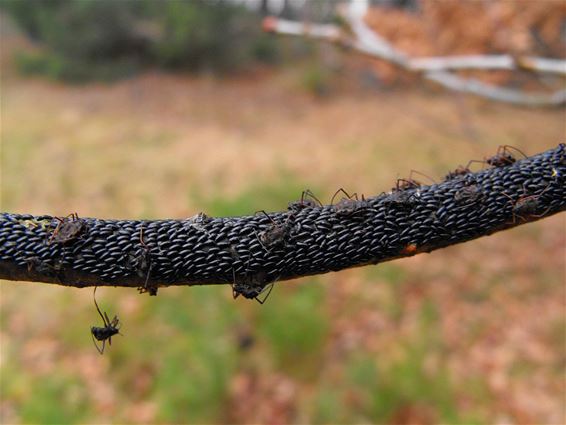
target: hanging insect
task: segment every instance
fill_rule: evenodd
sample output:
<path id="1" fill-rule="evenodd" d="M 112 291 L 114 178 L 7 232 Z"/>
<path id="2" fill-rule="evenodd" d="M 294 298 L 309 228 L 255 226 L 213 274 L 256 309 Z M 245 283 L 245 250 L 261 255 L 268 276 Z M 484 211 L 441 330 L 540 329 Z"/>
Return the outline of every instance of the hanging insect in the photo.
<path id="1" fill-rule="evenodd" d="M 104 353 L 106 341 L 111 345 L 111 337 L 117 334 L 123 335 L 119 332 L 120 328 L 119 318 L 115 315 L 111 322 L 106 312 L 102 313 L 97 303 L 96 298 L 96 293 L 97 287 L 95 287 L 93 295 L 95 306 L 99 314 L 103 321 L 103 327 L 91 326 L 91 333 L 93 340 L 93 342 L 98 351 L 101 355 Z M 96 341 L 101 341 L 103 345 L 99 346 Z"/>
<path id="2" fill-rule="evenodd" d="M 524 158 L 528 158 L 522 151 L 517 148 L 510 145 L 503 145 L 499 146 L 495 155 L 486 159 L 485 162 L 489 165 L 496 167 L 502 167 L 514 164 L 518 160 L 511 151 L 516 151 L 514 152 L 521 154 Z"/>
<path id="3" fill-rule="evenodd" d="M 263 305 L 269 297 L 272 290 L 277 279 L 274 280 L 270 283 L 266 283 L 266 272 L 246 273 L 243 279 L 236 277 L 234 269 L 232 269 L 233 279 L 232 288 L 233 298 L 236 299 L 240 295 L 241 295 L 248 299 L 254 299 L 259 303 Z M 262 298 L 258 297 L 263 293 L 267 294 Z"/>

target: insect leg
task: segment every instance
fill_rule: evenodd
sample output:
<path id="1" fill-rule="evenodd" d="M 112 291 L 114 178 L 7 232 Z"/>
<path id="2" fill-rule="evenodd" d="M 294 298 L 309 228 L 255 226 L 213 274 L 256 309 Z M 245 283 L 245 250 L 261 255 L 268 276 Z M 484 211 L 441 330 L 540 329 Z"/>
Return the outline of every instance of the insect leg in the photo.
<path id="1" fill-rule="evenodd" d="M 465 167 L 465 169 L 469 170 L 469 168 L 473 163 L 477 163 L 482 164 L 482 170 L 485 166 L 485 160 L 477 160 L 473 159 L 469 161 L 468 162 Z"/>
<path id="2" fill-rule="evenodd" d="M 275 222 L 269 215 L 265 210 L 257 210 L 254 215 L 260 213 L 261 213 L 267 217 L 271 223 L 275 226 L 276 224 Z"/>
<path id="3" fill-rule="evenodd" d="M 510 154 L 509 151 L 510 149 L 515 151 L 519 153 L 525 158 L 527 158 L 527 156 L 524 152 L 517 148 L 513 146 L 509 145 L 502 145 L 504 146 L 500 146 L 500 149 L 501 147 L 504 154 L 506 152 Z M 499 150 L 498 151 L 499 153 Z"/>
<path id="4" fill-rule="evenodd" d="M 263 305 L 266 302 L 270 295 L 273 289 L 276 282 L 280 279 L 281 275 L 278 276 L 278 277 L 273 280 L 269 285 L 268 283 L 269 289 L 267 289 L 267 285 L 259 295 L 255 297 L 256 301 Z M 266 288 L 267 292 L 262 301 L 258 298 L 260 294 L 266 292 Z"/>
<path id="5" fill-rule="evenodd" d="M 231 286 L 232 289 L 233 299 L 239 298 L 237 297 L 240 295 L 235 289 L 236 280 L 235 271 L 233 267 L 232 266 L 233 281 L 230 286 Z"/>
<path id="6" fill-rule="evenodd" d="M 96 308 L 98 312 L 104 323 L 104 325 L 107 325 L 107 323 L 104 316 L 103 315 L 97 303 L 95 294 L 98 287 L 96 285 L 93 293 L 93 297 L 95 305 Z"/>
<path id="7" fill-rule="evenodd" d="M 266 287 L 262 292 L 262 293 L 266 291 L 267 288 L 267 292 L 265 296 L 261 299 L 260 300 L 259 295 L 254 298 L 256 301 L 262 305 L 266 302 L 269 297 L 271 292 L 273 289 L 275 282 L 275 281 L 268 285 L 269 287 L 269 289 L 268 290 L 266 285 Z"/>
<path id="8" fill-rule="evenodd" d="M 308 196 L 315 200 L 320 206 L 322 206 L 322 202 L 318 199 L 310 189 L 305 189 L 307 190 L 303 191 L 301 198 L 301 202 L 303 203 L 304 202 L 304 198 Z"/>
<path id="9" fill-rule="evenodd" d="M 98 352 L 102 355 L 104 351 L 104 342 L 103 340 L 102 347 L 101 349 L 98 344 L 97 345 L 96 341 L 94 337 L 94 334 L 91 333 L 91 334 L 93 341 L 94 344 Z"/>
<path id="10" fill-rule="evenodd" d="M 48 245 L 51 244 L 51 243 L 53 239 L 58 233 L 62 224 L 65 221 L 58 217 L 55 217 L 55 219 L 59 222 L 54 230 L 51 235 L 47 243 Z"/>
<path id="11" fill-rule="evenodd" d="M 345 195 L 347 199 L 351 199 L 355 196 L 357 199 L 357 194 L 355 193 L 351 195 L 348 194 L 343 188 L 339 188 L 335 193 L 331 199 L 331 205 L 334 205 L 334 200 L 337 195 L 341 192 Z"/>
<path id="12" fill-rule="evenodd" d="M 411 169 L 409 176 L 409 180 L 413 180 L 412 179 L 413 174 L 417 174 L 428 179 L 428 180 L 434 184 L 436 184 L 436 181 L 431 177 L 426 174 L 423 173 L 413 169 Z"/>

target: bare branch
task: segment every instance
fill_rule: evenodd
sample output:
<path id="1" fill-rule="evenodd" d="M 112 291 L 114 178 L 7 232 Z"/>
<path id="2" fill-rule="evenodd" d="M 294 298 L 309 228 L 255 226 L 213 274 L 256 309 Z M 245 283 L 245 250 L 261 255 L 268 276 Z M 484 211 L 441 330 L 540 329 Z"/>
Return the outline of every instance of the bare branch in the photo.
<path id="1" fill-rule="evenodd" d="M 415 71 L 438 71 L 461 70 L 505 70 L 514 71 L 522 69 L 540 73 L 555 74 L 562 76 L 566 76 L 566 61 L 562 60 L 536 57 L 526 56 L 496 55 L 465 55 L 460 56 L 414 58 L 409 60 L 409 67 Z"/>
<path id="2" fill-rule="evenodd" d="M 493 100 L 520 105 L 535 106 L 560 106 L 566 104 L 566 90 L 560 90 L 550 94 L 533 94 L 522 91 L 500 87 L 484 83 L 476 79 L 459 77 L 453 74 L 446 72 L 431 72 L 425 74 L 425 78 L 453 90 L 472 94 Z"/>
<path id="3" fill-rule="evenodd" d="M 263 25 L 266 30 L 289 35 L 301 35 L 342 44 L 364 54 L 390 62 L 409 72 L 420 73 L 427 79 L 452 90 L 468 93 L 494 100 L 520 105 L 535 106 L 560 106 L 566 104 L 566 90 L 560 90 L 553 93 L 533 93 L 500 87 L 484 83 L 476 79 L 460 77 L 447 71 L 468 69 L 487 70 L 527 70 L 535 72 L 566 76 L 566 61 L 535 57 L 516 57 L 509 55 L 482 55 L 418 58 L 411 58 L 405 53 L 397 49 L 390 43 L 367 26 L 363 19 L 363 10 L 352 6 L 342 11 L 342 15 L 349 25 L 353 33 L 353 38 L 333 25 L 308 24 L 269 17 Z"/>
<path id="4" fill-rule="evenodd" d="M 420 72 L 468 70 L 502 70 L 517 71 L 522 69 L 545 74 L 555 74 L 561 76 L 566 76 L 566 60 L 530 56 L 496 55 L 464 55 L 437 57 L 425 57 L 411 58 L 394 47 L 359 20 L 350 21 L 355 24 L 352 28 L 360 40 L 349 40 L 349 36 L 337 26 L 332 24 L 322 24 L 306 23 L 270 17 L 264 21 L 264 29 L 269 32 L 274 32 L 284 35 L 305 36 L 322 40 L 341 43 L 355 48 L 361 52 L 399 65 L 410 71 Z"/>

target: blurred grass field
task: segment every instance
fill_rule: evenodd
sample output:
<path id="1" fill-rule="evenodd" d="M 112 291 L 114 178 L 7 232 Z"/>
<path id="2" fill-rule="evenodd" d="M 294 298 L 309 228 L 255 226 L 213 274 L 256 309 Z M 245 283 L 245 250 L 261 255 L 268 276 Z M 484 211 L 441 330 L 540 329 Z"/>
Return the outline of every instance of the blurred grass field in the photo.
<path id="1" fill-rule="evenodd" d="M 42 284 L 1 282 L 0 423 L 466 423 L 563 423 L 565 416 L 565 219 L 562 215 L 451 248 L 390 263 L 277 284 L 266 305 L 232 298 L 229 287 L 168 288 L 151 298 L 126 289 L 99 289 L 98 304 L 111 315 L 118 314 L 124 326 L 103 357 L 93 348 L 88 329 L 99 321 L 90 289 L 80 290 Z M 429 89 L 393 90 L 344 90 L 321 100 L 300 90 L 301 68 L 266 71 L 227 80 L 152 73 L 111 85 L 95 84 L 75 86 L 18 77 L 5 57 L 2 61 L 2 123 L 1 198 L 3 211 L 112 218 L 184 218 L 203 211 L 210 215 L 223 216 L 284 209 L 307 186 L 326 202 L 338 187 L 368 195 L 391 189 L 396 179 L 416 169 L 438 180 L 450 169 L 495 152 L 498 145 L 511 144 L 532 155 L 557 145 L 565 139 L 564 111 L 520 109 Z"/>

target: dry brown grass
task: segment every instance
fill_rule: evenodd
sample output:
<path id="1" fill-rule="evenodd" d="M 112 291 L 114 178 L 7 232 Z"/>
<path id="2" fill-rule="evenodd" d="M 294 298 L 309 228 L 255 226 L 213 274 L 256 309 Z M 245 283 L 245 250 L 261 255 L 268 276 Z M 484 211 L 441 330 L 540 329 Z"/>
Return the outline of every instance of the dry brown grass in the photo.
<path id="1" fill-rule="evenodd" d="M 190 195 L 195 191 L 210 197 L 231 197 L 256 184 L 281 184 L 289 175 L 306 186 L 323 188 L 328 197 L 339 187 L 369 195 L 390 189 L 397 177 L 406 175 L 413 168 L 439 179 L 448 169 L 494 152 L 499 144 L 511 144 L 529 153 L 544 151 L 565 139 L 563 110 L 526 110 L 428 91 L 350 92 L 318 101 L 295 89 L 293 70 L 225 81 L 154 73 L 112 85 L 67 86 L 9 75 L 2 83 L 2 209 L 17 212 L 109 217 L 186 217 L 204 208 Z M 330 329 L 319 381 L 331 387 L 341 384 L 341 366 L 348 354 L 360 351 L 388 363 L 404 356 L 404 343 L 420 337 L 420 311 L 431 302 L 438 314 L 440 348 L 432 349 L 424 368 L 430 372 L 447 365 L 455 381 L 458 406 L 463 412 L 470 410 L 492 422 L 559 423 L 564 417 L 564 369 L 565 229 L 563 214 L 543 221 L 466 244 L 394 263 L 394 270 L 403 280 L 396 286 L 377 268 L 346 271 L 322 277 Z M 143 375 L 136 372 L 135 388 L 142 388 L 133 405 L 121 405 L 130 395 L 119 393 L 107 359 L 98 362 L 87 336 L 73 346 L 53 339 L 76 308 L 91 309 L 91 293 L 71 294 L 60 288 L 2 283 L 2 305 L 9 313 L 2 325 L 3 356 L 29 364 L 29 375 L 56 373 L 62 368 L 89 385 L 95 418 L 102 420 L 117 416 L 124 421 L 144 423 L 156 421 L 158 406 L 145 395 Z M 317 392 L 316 388 L 267 364 L 258 377 L 245 371 L 232 376 L 230 405 L 239 406 L 253 398 L 262 409 L 234 410 L 227 417 L 234 421 L 273 421 L 274 409 L 284 409 L 276 416 L 281 423 L 309 419 L 312 409 L 303 402 Z M 432 422 L 439 416 L 422 406 L 409 406 L 395 414 L 401 422 Z M 120 292 L 122 314 L 139 315 L 139 297 Z M 8 399 L 1 406 L 4 418 L 19 418 L 16 406 L 21 400 Z M 481 381 L 485 394 L 478 397 L 457 382 Z M 293 297 L 294 290 L 282 290 L 269 303 L 278 303 L 278 297 Z M 237 304 L 244 315 L 252 315 L 257 306 Z M 347 398 L 353 410 L 361 402 L 354 393 Z M 152 368 L 141 364 L 140 370 L 152 377 Z"/>

